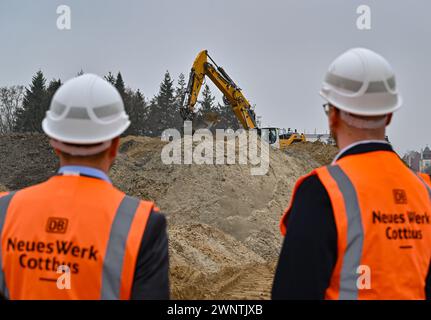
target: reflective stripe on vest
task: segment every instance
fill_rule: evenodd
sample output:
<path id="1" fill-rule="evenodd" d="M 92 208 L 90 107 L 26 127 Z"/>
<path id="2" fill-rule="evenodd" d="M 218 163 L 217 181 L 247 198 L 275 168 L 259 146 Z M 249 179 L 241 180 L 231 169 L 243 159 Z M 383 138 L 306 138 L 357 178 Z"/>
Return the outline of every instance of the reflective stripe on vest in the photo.
<path id="1" fill-rule="evenodd" d="M 341 271 L 339 295 L 339 299 L 344 300 L 355 300 L 358 298 L 357 275 L 356 271 L 361 259 L 364 236 L 362 224 L 362 220 L 358 202 L 358 198 L 354 187 L 350 180 L 340 167 L 336 165 L 334 166 L 329 166 L 328 169 L 329 173 L 336 182 L 342 194 L 347 218 L 347 248 L 344 253 L 343 262 Z"/>
<path id="2" fill-rule="evenodd" d="M 139 204 L 139 200 L 125 195 L 115 215 L 110 234 L 104 261 L 102 278 L 101 299 L 106 300 L 120 299 L 121 278 L 127 239 L 131 225 Z"/>
<path id="3" fill-rule="evenodd" d="M 430 200 L 431 199 L 431 176 L 423 173 L 418 173 L 418 175 L 421 181 L 425 186 L 430 196 Z M 429 182 L 430 184 L 428 184 Z"/>
<path id="4" fill-rule="evenodd" d="M 430 197 L 430 201 L 431 199 L 431 188 L 424 182 L 423 182 L 425 187 L 427 190 Z"/>
<path id="5" fill-rule="evenodd" d="M 431 200 L 431 187 L 430 187 L 427 185 L 424 186 L 427 188 L 430 198 Z"/>
<path id="6" fill-rule="evenodd" d="M 16 192 L 10 192 L 10 193 L 0 198 L 0 294 L 2 294 L 5 298 L 9 298 L 8 290 L 6 285 L 4 272 L 3 267 L 2 254 L 1 237 L 5 220 L 7 212 L 10 202 L 13 197 L 15 193 Z"/>

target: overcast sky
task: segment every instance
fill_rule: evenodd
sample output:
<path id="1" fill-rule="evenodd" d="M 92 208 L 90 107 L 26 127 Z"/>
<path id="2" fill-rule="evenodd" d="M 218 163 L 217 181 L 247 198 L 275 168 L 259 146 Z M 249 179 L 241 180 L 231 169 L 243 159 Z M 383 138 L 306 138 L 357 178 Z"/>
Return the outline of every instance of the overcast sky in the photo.
<path id="1" fill-rule="evenodd" d="M 27 85 L 36 71 L 41 69 L 48 79 L 60 77 L 63 81 L 74 76 L 79 70 L 104 75 L 109 71 L 121 71 L 126 84 L 135 89 L 139 88 L 148 98 L 158 92 L 159 83 L 167 69 L 175 79 L 181 71 L 187 75 L 197 52 L 206 48 L 218 64 L 223 66 L 240 87 L 262 117 L 265 125 L 296 128 L 308 131 L 326 131 L 326 120 L 321 107 L 323 102 L 318 94 L 320 83 L 329 64 L 335 57 L 351 47 L 363 46 L 377 51 L 388 59 L 396 71 L 399 86 L 404 98 L 404 106 L 395 116 L 388 135 L 399 152 L 422 148 L 431 143 L 431 106 L 429 102 L 431 66 L 431 2 L 427 0 L 393 1 L 389 0 L 370 1 L 340 0 L 181 0 L 91 0 L 48 0 L 42 1 L 0 0 L 0 86 L 19 84 Z M 372 30 L 362 32 L 356 28 L 357 7 L 362 4 L 371 6 Z M 57 30 L 57 5 L 70 5 L 72 22 L 71 31 Z"/>

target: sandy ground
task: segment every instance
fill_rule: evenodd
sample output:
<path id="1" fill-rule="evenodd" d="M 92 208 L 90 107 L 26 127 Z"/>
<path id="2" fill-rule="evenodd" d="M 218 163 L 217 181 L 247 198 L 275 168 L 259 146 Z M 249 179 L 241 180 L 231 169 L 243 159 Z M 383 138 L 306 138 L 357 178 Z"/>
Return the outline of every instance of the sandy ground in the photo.
<path id="1" fill-rule="evenodd" d="M 156 138 L 140 137 L 125 137 L 122 142 L 118 159 L 111 172 L 114 184 L 126 193 L 156 202 L 168 219 L 170 244 L 172 297 L 178 299 L 269 299 L 273 274 L 282 239 L 278 227 L 279 219 L 290 198 L 290 193 L 297 178 L 314 168 L 331 161 L 336 152 L 335 148 L 318 143 L 309 143 L 293 146 L 287 153 L 270 149 L 270 168 L 265 176 L 251 176 L 249 165 L 164 165 L 160 159 L 161 150 L 165 144 Z M 40 135 L 15 135 L 0 137 L 0 188 L 16 189 L 42 181 L 54 173 L 58 164 L 45 138 Z"/>

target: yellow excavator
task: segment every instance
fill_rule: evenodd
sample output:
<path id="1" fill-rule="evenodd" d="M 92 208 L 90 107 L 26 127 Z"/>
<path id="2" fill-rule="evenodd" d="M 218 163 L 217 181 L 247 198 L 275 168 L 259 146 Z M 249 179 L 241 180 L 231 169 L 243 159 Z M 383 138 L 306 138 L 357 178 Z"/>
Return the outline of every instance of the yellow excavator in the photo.
<path id="1" fill-rule="evenodd" d="M 194 107 L 197 102 L 198 96 L 206 76 L 212 81 L 223 94 L 223 98 L 225 103 L 230 105 L 235 115 L 245 130 L 249 130 L 253 129 L 257 130 L 262 139 L 266 140 L 272 146 L 280 149 L 284 149 L 294 142 L 306 142 L 305 135 L 294 132 L 284 132 L 278 128 L 272 127 L 258 128 L 256 121 L 256 115 L 251 105 L 239 88 L 222 67 L 218 66 L 210 56 L 207 50 L 203 50 L 197 56 L 192 66 L 185 95 L 180 111 L 182 117 L 184 121 L 193 121 L 195 116 Z M 206 123 L 210 126 L 217 122 L 217 116 L 209 113 L 206 117 Z"/>

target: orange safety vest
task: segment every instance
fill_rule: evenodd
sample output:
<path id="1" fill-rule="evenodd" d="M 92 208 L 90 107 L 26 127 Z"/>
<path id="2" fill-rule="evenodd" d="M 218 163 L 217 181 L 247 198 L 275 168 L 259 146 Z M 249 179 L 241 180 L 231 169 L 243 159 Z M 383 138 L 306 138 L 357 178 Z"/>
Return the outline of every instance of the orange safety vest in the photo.
<path id="1" fill-rule="evenodd" d="M 419 175 L 431 188 L 431 175 L 424 173 L 419 173 Z"/>
<path id="2" fill-rule="evenodd" d="M 149 216 L 155 204 L 143 201 L 127 196 L 105 181 L 99 179 L 82 176 L 56 176 L 43 183 L 0 197 L 0 229 L 1 235 L 0 260 L 0 293 L 11 299 L 130 299 L 135 267 L 139 249 Z"/>
<path id="3" fill-rule="evenodd" d="M 350 155 L 340 159 L 333 165 L 317 169 L 297 182 L 289 208 L 285 212 L 280 224 L 282 233 L 286 234 L 286 220 L 295 197 L 295 193 L 302 182 L 308 175 L 317 175 L 329 195 L 335 220 L 337 233 L 337 261 L 325 297 L 327 299 L 425 299 L 425 280 L 429 271 L 431 259 L 431 190 L 411 171 L 405 166 L 395 153 L 387 151 L 377 151 L 354 155 Z"/>

